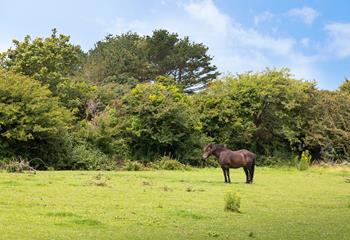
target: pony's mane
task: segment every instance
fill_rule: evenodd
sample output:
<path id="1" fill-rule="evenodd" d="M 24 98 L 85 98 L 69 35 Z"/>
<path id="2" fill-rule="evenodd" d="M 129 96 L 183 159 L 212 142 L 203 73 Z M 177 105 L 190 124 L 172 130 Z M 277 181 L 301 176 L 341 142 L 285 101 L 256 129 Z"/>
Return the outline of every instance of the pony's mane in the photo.
<path id="1" fill-rule="evenodd" d="M 218 150 L 222 150 L 226 149 L 226 148 L 224 144 L 215 144 L 213 145 L 214 149 Z"/>

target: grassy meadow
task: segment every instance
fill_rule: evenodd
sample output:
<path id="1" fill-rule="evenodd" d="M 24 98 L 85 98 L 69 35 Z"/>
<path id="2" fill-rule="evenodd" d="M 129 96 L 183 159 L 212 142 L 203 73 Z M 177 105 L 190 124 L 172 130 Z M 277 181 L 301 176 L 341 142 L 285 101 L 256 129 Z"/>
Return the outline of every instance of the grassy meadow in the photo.
<path id="1" fill-rule="evenodd" d="M 221 169 L 194 169 L 190 171 L 142 171 L 138 172 L 116 171 L 106 172 L 84 171 L 47 171 L 34 174 L 0 172 L 0 239 L 53 239 L 207 239 L 338 239 L 350 239 L 350 168 L 312 168 L 306 171 L 300 171 L 290 168 L 269 168 L 257 167 L 255 181 L 252 185 L 246 185 L 243 169 L 231 170 L 232 185 L 224 184 Z M 241 213 L 224 211 L 224 196 L 227 191 L 237 191 L 241 197 Z"/>

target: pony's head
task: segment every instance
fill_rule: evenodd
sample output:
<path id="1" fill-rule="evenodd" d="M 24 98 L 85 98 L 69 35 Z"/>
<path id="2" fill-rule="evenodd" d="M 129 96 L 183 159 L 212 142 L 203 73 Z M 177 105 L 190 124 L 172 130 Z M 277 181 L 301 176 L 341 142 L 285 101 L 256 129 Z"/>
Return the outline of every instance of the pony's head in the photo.
<path id="1" fill-rule="evenodd" d="M 210 155 L 212 154 L 215 149 L 214 148 L 214 144 L 210 144 L 206 145 L 203 149 L 203 154 L 202 156 L 204 160 L 207 160 Z"/>
<path id="2" fill-rule="evenodd" d="M 224 150 L 226 149 L 226 145 L 220 144 L 214 144 L 213 143 L 206 145 L 203 149 L 203 154 L 202 156 L 204 160 L 207 160 L 208 157 L 216 151 Z"/>

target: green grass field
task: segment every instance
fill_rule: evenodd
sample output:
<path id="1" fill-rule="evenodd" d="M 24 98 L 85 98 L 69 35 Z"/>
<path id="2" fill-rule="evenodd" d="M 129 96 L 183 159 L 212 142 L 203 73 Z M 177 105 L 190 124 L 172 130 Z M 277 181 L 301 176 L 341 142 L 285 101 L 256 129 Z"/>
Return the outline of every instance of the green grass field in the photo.
<path id="1" fill-rule="evenodd" d="M 13 239 L 174 239 L 329 239 L 350 239 L 350 184 L 347 180 L 350 176 L 350 168 L 314 168 L 301 172 L 294 169 L 282 168 L 260 168 L 256 169 L 255 184 L 246 185 L 243 170 L 231 170 L 232 185 L 224 185 L 221 169 L 195 169 L 191 171 L 95 172 L 82 171 L 42 172 L 35 174 L 24 173 L 20 174 L 0 172 L 0 239 L 8 240 Z M 241 197 L 241 213 L 224 211 L 224 196 L 226 191 L 238 191 Z"/>

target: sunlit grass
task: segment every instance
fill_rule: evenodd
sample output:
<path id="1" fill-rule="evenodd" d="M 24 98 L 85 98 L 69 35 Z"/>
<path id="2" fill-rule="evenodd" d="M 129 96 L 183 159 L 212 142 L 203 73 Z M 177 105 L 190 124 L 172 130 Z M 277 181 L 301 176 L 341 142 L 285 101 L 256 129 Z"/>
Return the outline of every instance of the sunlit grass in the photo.
<path id="1" fill-rule="evenodd" d="M 306 171 L 284 168 L 260 168 L 256 169 L 255 183 L 251 185 L 245 184 L 245 177 L 242 169 L 231 171 L 232 185 L 223 184 L 223 177 L 220 169 L 197 169 L 190 171 L 100 172 L 39 172 L 35 174 L 0 173 L 0 239 L 214 239 L 347 239 L 350 234 L 350 184 L 347 180 L 350 176 L 350 168 L 328 168 L 314 167 Z M 228 190 L 238 192 L 241 198 L 240 214 L 224 210 L 225 203 L 224 197 Z"/>

